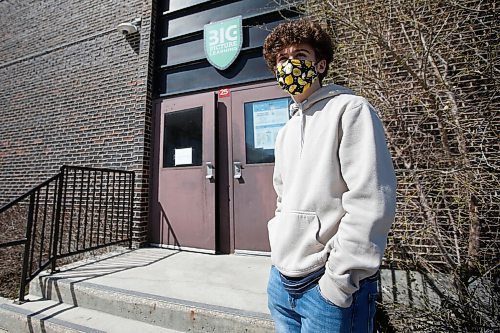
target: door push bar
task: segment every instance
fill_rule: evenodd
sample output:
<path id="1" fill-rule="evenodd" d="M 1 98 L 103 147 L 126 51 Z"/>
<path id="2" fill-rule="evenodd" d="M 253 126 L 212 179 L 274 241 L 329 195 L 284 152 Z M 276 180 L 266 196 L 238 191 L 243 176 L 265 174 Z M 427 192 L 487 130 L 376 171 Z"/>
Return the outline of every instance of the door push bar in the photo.
<path id="1" fill-rule="evenodd" d="M 234 169 L 234 173 L 233 178 L 236 179 L 241 179 L 242 177 L 242 163 L 240 162 L 233 162 Z"/>
<path id="2" fill-rule="evenodd" d="M 212 163 L 213 162 L 206 162 L 206 179 L 213 180 L 215 179 L 215 169 Z"/>

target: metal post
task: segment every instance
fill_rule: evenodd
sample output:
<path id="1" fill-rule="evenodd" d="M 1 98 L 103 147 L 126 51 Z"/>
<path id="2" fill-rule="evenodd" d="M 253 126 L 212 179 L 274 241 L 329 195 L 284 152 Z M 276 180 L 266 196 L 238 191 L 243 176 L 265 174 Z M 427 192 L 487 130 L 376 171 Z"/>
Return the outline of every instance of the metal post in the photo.
<path id="1" fill-rule="evenodd" d="M 21 281 L 19 293 L 19 297 L 18 304 L 21 304 L 25 302 L 24 298 L 27 278 L 28 272 L 28 267 L 30 259 L 30 250 L 32 237 L 31 233 L 32 233 L 33 218 L 34 210 L 35 191 L 30 194 L 30 199 L 28 217 L 26 232 L 26 239 L 23 260 L 23 264 Z"/>
<path id="2" fill-rule="evenodd" d="M 64 173 L 64 165 L 60 169 L 59 181 L 58 186 L 58 193 L 56 210 L 55 227 L 53 245 L 52 243 L 53 252 L 51 260 L 52 261 L 51 266 L 51 273 L 56 273 L 56 262 L 58 257 L 57 250 L 60 241 L 62 243 L 62 236 L 59 240 L 59 233 L 61 213 L 62 199 L 63 188 L 63 184 L 65 180 Z"/>
<path id="3" fill-rule="evenodd" d="M 132 240 L 133 232 L 132 234 L 133 214 L 134 200 L 135 180 L 135 172 L 132 172 L 131 176 L 132 180 L 131 188 L 130 193 L 130 204 L 129 223 L 129 249 L 132 249 Z"/>

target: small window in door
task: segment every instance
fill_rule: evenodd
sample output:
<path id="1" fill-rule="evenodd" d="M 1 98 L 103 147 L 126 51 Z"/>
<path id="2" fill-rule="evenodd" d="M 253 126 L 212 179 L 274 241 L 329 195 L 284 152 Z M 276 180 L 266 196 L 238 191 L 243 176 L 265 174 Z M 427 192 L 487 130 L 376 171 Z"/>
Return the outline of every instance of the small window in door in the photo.
<path id="1" fill-rule="evenodd" d="M 275 159 L 274 154 L 274 148 L 276 139 L 279 129 L 281 129 L 289 119 L 289 106 L 291 102 L 290 97 L 260 101 L 244 103 L 245 121 L 246 164 L 269 163 L 273 163 Z"/>
<path id="2" fill-rule="evenodd" d="M 177 167 L 200 166 L 202 163 L 202 107 L 172 112 L 165 114 L 164 123 L 163 163 L 163 167 Z"/>

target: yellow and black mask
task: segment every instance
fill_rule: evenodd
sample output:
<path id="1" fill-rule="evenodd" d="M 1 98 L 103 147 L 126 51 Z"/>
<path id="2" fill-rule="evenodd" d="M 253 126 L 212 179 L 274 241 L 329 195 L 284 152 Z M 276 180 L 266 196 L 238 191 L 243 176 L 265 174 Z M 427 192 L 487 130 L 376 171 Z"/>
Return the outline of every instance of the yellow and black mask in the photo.
<path id="1" fill-rule="evenodd" d="M 282 89 L 292 95 L 298 95 L 306 91 L 311 85 L 318 75 L 313 61 L 294 59 L 289 59 L 277 65 L 276 72 L 276 78 Z"/>

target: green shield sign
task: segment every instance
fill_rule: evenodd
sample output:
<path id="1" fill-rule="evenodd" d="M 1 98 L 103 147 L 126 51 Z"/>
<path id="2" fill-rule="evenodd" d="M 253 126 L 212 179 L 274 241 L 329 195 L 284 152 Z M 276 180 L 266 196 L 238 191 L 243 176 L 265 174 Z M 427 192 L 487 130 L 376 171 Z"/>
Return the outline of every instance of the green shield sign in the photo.
<path id="1" fill-rule="evenodd" d="M 243 40 L 242 35 L 242 16 L 235 17 L 220 21 L 204 25 L 204 49 L 207 59 L 211 65 L 220 70 L 223 70 L 229 67 L 236 59 L 241 49 Z"/>

